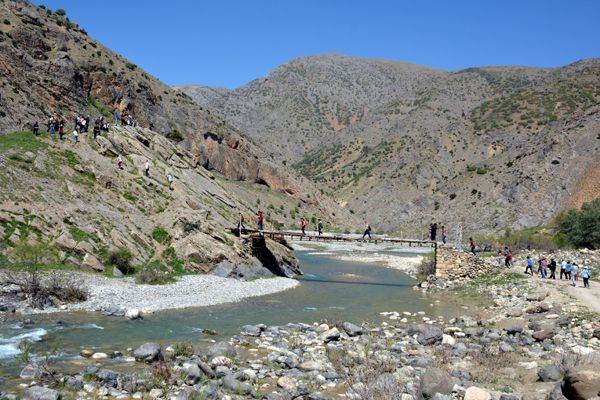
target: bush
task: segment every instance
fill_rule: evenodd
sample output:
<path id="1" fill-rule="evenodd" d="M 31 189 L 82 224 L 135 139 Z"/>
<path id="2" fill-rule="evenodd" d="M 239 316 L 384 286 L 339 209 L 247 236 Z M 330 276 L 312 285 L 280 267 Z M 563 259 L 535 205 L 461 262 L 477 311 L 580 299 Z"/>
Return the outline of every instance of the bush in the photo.
<path id="1" fill-rule="evenodd" d="M 130 62 L 127 62 L 126 65 L 127 68 L 131 70 L 133 70 L 137 69 L 137 65 Z"/>
<path id="2" fill-rule="evenodd" d="M 156 226 L 153 230 L 151 235 L 154 240 L 161 244 L 165 244 L 171 240 L 171 238 L 169 234 L 164 228 L 160 226 Z"/>
<path id="3" fill-rule="evenodd" d="M 131 263 L 133 257 L 132 253 L 127 249 L 122 248 L 120 249 L 111 251 L 108 256 L 108 263 L 113 266 L 119 269 L 122 273 L 126 275 L 131 274 L 135 271 Z"/>
<path id="4" fill-rule="evenodd" d="M 189 357 L 193 355 L 194 351 L 193 346 L 191 343 L 187 342 L 176 342 L 173 346 L 174 352 L 174 356 L 180 356 Z"/>
<path id="5" fill-rule="evenodd" d="M 136 283 L 141 284 L 157 285 L 162 284 L 171 283 L 175 281 L 173 277 L 169 274 L 166 267 L 162 265 L 159 261 L 153 261 L 145 266 L 142 271 L 137 274 L 135 278 Z"/>
<path id="6" fill-rule="evenodd" d="M 64 16 L 66 15 L 66 11 L 63 9 L 57 9 L 55 12 L 56 14 L 60 16 Z"/>
<path id="7" fill-rule="evenodd" d="M 557 221 L 560 232 L 564 234 L 568 242 L 577 247 L 587 247 L 593 249 L 600 249 L 600 197 L 591 202 L 583 204 L 580 210 L 572 209 L 566 213 L 558 217 Z"/>
<path id="8" fill-rule="evenodd" d="M 426 280 L 429 275 L 435 274 L 435 256 L 433 252 L 426 254 L 423 258 L 421 262 L 417 267 L 416 275 L 418 280 L 422 282 Z"/>
<path id="9" fill-rule="evenodd" d="M 166 135 L 166 139 L 167 138 L 174 141 L 179 142 L 183 141 L 184 139 L 183 135 L 177 130 L 172 130 Z"/>
<path id="10" fill-rule="evenodd" d="M 8 19 L 4 19 L 3 22 L 5 25 L 10 25 L 11 23 Z"/>

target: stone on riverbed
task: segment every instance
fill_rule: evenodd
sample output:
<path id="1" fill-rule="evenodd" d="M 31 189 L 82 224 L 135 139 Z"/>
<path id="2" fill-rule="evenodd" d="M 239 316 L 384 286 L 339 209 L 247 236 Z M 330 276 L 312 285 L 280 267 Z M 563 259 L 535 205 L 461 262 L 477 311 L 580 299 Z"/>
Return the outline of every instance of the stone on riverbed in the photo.
<path id="1" fill-rule="evenodd" d="M 139 309 L 135 308 L 131 308 L 133 309 L 128 309 L 125 313 L 125 317 L 131 320 L 139 319 L 141 318 L 141 314 Z"/>
<path id="2" fill-rule="evenodd" d="M 23 400 L 58 400 L 60 397 L 59 393 L 55 390 L 49 388 L 34 386 L 27 389 L 23 397 Z"/>
<path id="3" fill-rule="evenodd" d="M 349 322 L 344 322 L 342 326 L 344 330 L 348 335 L 349 336 L 353 337 L 354 336 L 362 335 L 363 331 L 362 328 L 356 325 Z"/>
<path id="4" fill-rule="evenodd" d="M 232 375 L 226 375 L 223 379 L 223 386 L 227 389 L 241 394 L 248 395 L 252 393 L 252 386 L 246 382 L 242 382 L 238 380 Z"/>
<path id="5" fill-rule="evenodd" d="M 340 338 L 340 334 L 339 330 L 335 327 L 333 328 L 328 330 L 324 332 L 320 335 L 320 339 L 324 342 L 327 343 L 332 341 L 336 341 Z"/>
<path id="6" fill-rule="evenodd" d="M 431 345 L 436 343 L 442 340 L 443 333 L 441 329 L 436 327 L 430 327 L 426 331 L 422 333 L 417 336 L 417 340 L 419 344 L 426 345 Z"/>
<path id="7" fill-rule="evenodd" d="M 134 351 L 134 356 L 136 361 L 147 362 L 152 362 L 158 360 L 161 356 L 161 348 L 159 344 L 155 343 L 145 343 Z"/>
<path id="8" fill-rule="evenodd" d="M 257 326 L 251 325 L 246 325 L 242 327 L 241 334 L 247 336 L 259 337 L 261 333 L 261 329 Z"/>
<path id="9" fill-rule="evenodd" d="M 492 398 L 490 392 L 484 389 L 473 386 L 472 386 L 468 388 L 467 389 L 465 393 L 464 400 L 491 400 Z"/>

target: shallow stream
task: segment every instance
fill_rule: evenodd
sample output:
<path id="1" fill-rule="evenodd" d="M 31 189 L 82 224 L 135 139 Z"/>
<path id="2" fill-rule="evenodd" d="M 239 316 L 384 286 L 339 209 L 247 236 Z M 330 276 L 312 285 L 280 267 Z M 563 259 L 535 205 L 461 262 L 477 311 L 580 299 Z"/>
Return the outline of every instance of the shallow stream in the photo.
<path id="1" fill-rule="evenodd" d="M 336 321 L 343 320 L 359 323 L 363 321 L 381 321 L 381 311 L 425 311 L 429 317 L 455 315 L 460 308 L 460 304 L 431 296 L 412 289 L 415 280 L 399 270 L 361 262 L 342 261 L 315 251 L 297 251 L 304 275 L 298 287 L 281 293 L 250 299 L 237 303 L 198 308 L 158 312 L 133 321 L 123 318 L 83 312 L 30 316 L 31 324 L 23 323 L 28 318 L 20 316 L 0 322 L 0 377 L 11 380 L 20 368 L 18 343 L 25 339 L 34 342 L 32 352 L 38 356 L 57 349 L 61 360 L 78 358 L 79 351 L 85 347 L 105 352 L 122 351 L 149 341 L 155 341 L 165 345 L 180 341 L 196 343 L 234 335 L 246 324 L 282 325 L 291 322 L 313 323 L 323 319 Z M 423 254 L 403 252 L 402 257 L 415 257 Z M 217 336 L 202 333 L 205 329 L 217 332 Z"/>

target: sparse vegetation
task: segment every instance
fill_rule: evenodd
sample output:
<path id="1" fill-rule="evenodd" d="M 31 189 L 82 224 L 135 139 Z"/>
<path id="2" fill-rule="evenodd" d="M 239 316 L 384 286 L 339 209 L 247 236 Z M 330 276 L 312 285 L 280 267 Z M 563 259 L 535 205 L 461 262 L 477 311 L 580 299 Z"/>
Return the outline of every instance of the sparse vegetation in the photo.
<path id="1" fill-rule="evenodd" d="M 132 274 L 135 270 L 131 264 L 133 258 L 133 254 L 128 249 L 120 248 L 109 252 L 108 257 L 108 263 L 112 266 L 117 267 L 124 275 Z"/>
<path id="2" fill-rule="evenodd" d="M 171 238 L 169 234 L 164 228 L 160 226 L 156 226 L 153 230 L 151 235 L 154 240 L 161 244 L 165 244 L 171 240 Z"/>
<path id="3" fill-rule="evenodd" d="M 429 275 L 435 274 L 435 260 L 434 253 L 432 252 L 424 255 L 422 260 L 417 267 L 416 274 L 418 281 L 425 281 Z"/>
<path id="4" fill-rule="evenodd" d="M 177 130 L 171 130 L 165 137 L 176 142 L 180 142 L 184 140 L 184 136 Z"/>

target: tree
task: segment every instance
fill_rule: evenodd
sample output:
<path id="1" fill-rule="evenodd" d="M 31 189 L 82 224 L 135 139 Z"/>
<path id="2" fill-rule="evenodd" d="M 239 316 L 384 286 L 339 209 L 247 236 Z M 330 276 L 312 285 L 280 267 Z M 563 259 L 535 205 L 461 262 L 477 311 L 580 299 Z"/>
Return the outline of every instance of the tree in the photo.
<path id="1" fill-rule="evenodd" d="M 600 197 L 591 202 L 583 204 L 580 210 L 572 209 L 558 218 L 558 224 L 560 231 L 566 235 L 568 241 L 575 246 L 580 247 L 587 247 L 593 249 L 600 249 Z"/>

